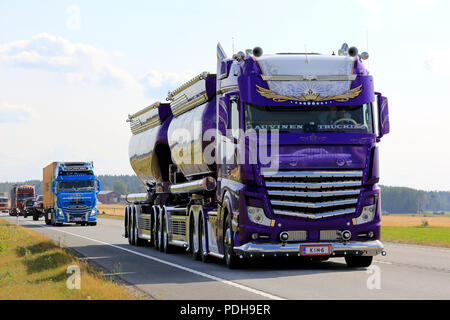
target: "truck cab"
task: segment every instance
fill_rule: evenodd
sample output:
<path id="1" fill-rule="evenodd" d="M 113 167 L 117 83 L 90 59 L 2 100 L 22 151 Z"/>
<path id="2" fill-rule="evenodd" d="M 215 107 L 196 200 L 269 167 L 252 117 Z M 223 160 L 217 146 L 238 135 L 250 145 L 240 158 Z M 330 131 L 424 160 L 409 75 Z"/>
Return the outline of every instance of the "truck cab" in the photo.
<path id="1" fill-rule="evenodd" d="M 219 59 L 218 78 L 218 102 L 223 108 L 224 115 L 218 118 L 218 128 L 228 128 L 219 133 L 223 145 L 235 145 L 230 153 L 228 148 L 219 148 L 223 160 L 218 171 L 218 198 L 229 202 L 219 217 L 230 215 L 238 222 L 224 231 L 230 235 L 229 260 L 237 261 L 235 254 L 245 256 L 296 255 L 310 257 L 345 257 L 350 265 L 369 265 L 373 256 L 384 251 L 380 241 L 381 211 L 380 203 L 378 143 L 383 135 L 389 132 L 387 99 L 374 91 L 373 79 L 361 62 L 366 55 L 352 55 L 353 48 L 338 55 L 302 54 L 279 54 L 259 56 L 240 53 L 230 59 Z"/>
<path id="2" fill-rule="evenodd" d="M 373 256 L 385 252 L 380 239 L 380 203 L 378 142 L 390 131 L 387 98 L 374 91 L 373 79 L 362 62 L 369 56 L 344 44 L 337 55 L 325 55 L 308 53 L 263 55 L 260 48 L 238 53 L 229 58 L 219 44 L 217 48 L 217 74 L 202 73 L 169 94 L 165 104 L 158 102 L 128 117 L 132 134 L 129 146 L 130 165 L 147 189 L 147 193 L 129 195 L 125 218 L 125 234 L 131 244 L 142 245 L 148 242 L 160 250 L 168 252 L 172 246 L 186 247 L 193 257 L 205 261 L 211 256 L 224 259 L 229 268 L 233 268 L 247 259 L 285 256 L 312 259 L 345 258 L 348 265 L 354 267 L 370 266 Z"/>
<path id="3" fill-rule="evenodd" d="M 96 225 L 98 212 L 97 207 L 97 194 L 101 189 L 101 184 L 94 174 L 93 169 L 93 164 L 90 162 L 85 163 L 71 162 L 55 162 L 44 168 L 44 216 L 47 224 L 58 225 L 65 223 L 75 223 L 83 225 Z"/>

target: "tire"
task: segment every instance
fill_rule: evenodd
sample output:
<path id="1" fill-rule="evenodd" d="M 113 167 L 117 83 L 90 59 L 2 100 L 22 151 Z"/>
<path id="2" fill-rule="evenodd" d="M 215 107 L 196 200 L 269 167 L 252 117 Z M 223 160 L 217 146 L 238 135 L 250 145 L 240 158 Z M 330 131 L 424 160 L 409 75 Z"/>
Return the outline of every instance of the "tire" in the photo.
<path id="1" fill-rule="evenodd" d="M 151 222 L 150 227 L 151 233 L 150 231 L 151 237 L 151 238 L 149 242 L 148 241 L 148 246 L 153 247 L 154 247 L 155 243 L 154 228 L 155 221 L 154 214 L 153 205 L 150 209 L 151 212 L 150 216 Z"/>
<path id="2" fill-rule="evenodd" d="M 202 262 L 206 263 L 210 262 L 210 257 L 206 249 L 206 239 L 205 226 L 203 217 L 203 213 L 202 212 L 200 216 L 199 227 L 199 238 L 198 236 L 199 244 L 199 250 Z"/>
<path id="3" fill-rule="evenodd" d="M 133 210 L 134 211 L 132 207 L 130 207 L 129 214 L 129 243 L 134 246 L 136 242 L 135 237 L 135 231 L 134 214 Z"/>
<path id="4" fill-rule="evenodd" d="M 34 211 L 33 214 L 33 221 L 38 221 L 39 219 L 39 213 L 36 211 Z"/>
<path id="5" fill-rule="evenodd" d="M 235 269 L 239 267 L 240 265 L 239 257 L 235 254 L 233 250 L 234 246 L 234 233 L 232 229 L 231 214 L 231 213 L 227 214 L 227 215 L 225 224 L 223 242 L 225 263 L 229 269 Z"/>
<path id="6" fill-rule="evenodd" d="M 201 258 L 199 247 L 198 238 L 198 234 L 197 236 L 196 231 L 195 224 L 193 214 L 192 214 L 190 219 L 189 228 L 189 239 L 190 249 L 191 255 L 194 260 L 200 260 Z"/>
<path id="7" fill-rule="evenodd" d="M 169 254 L 173 252 L 173 248 L 172 247 L 169 243 L 169 236 L 167 228 L 166 218 L 165 215 L 162 218 L 162 233 L 163 251 L 167 254 Z"/>
<path id="8" fill-rule="evenodd" d="M 131 246 L 133 244 L 132 233 L 132 219 L 130 211 L 131 211 L 131 207 L 128 211 L 127 215 L 128 215 L 127 229 L 128 237 L 128 242 Z"/>
<path id="9" fill-rule="evenodd" d="M 158 217 L 159 224 L 158 222 L 158 238 L 159 248 L 158 248 L 160 252 L 164 252 L 165 248 L 164 249 L 163 232 L 164 219 L 162 210 L 160 207 Z"/>
<path id="10" fill-rule="evenodd" d="M 155 208 L 154 214 L 155 214 L 154 234 L 154 242 L 155 242 L 154 246 L 157 251 L 161 250 L 160 249 L 161 244 L 160 241 L 160 220 L 159 207 L 157 206 L 153 207 Z"/>
<path id="11" fill-rule="evenodd" d="M 353 257 L 345 257 L 345 261 L 346 261 L 348 267 L 355 268 L 361 268 L 368 267 L 371 265 L 373 258 L 372 256 L 355 256 Z"/>
<path id="12" fill-rule="evenodd" d="M 47 225 L 51 225 L 51 221 L 52 220 L 48 219 L 48 212 L 45 212 L 44 214 L 45 224 Z"/>
<path id="13" fill-rule="evenodd" d="M 151 242 L 156 250 L 158 250 L 158 245 L 159 247 L 157 236 L 158 221 L 157 220 L 158 214 L 158 210 L 156 206 L 153 206 L 152 209 L 152 219 L 153 217 L 152 225 L 152 229 L 151 236 L 152 240 Z"/>
<path id="14" fill-rule="evenodd" d="M 97 224 L 97 222 L 88 222 L 88 226 L 96 226 Z"/>
<path id="15" fill-rule="evenodd" d="M 128 227 L 129 215 L 129 206 L 126 206 L 125 210 L 124 227 L 124 237 L 127 238 L 129 237 Z"/>

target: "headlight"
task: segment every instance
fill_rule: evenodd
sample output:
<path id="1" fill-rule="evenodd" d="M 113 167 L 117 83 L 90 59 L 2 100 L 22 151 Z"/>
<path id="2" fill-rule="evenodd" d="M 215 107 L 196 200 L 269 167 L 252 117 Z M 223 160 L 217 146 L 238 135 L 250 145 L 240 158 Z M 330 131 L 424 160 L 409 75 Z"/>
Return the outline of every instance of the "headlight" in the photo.
<path id="1" fill-rule="evenodd" d="M 377 205 L 377 197 L 374 197 L 373 204 L 368 206 L 363 207 L 363 209 L 361 215 L 355 219 L 354 220 L 354 225 L 358 225 L 370 222 L 375 218 L 376 211 Z"/>
<path id="2" fill-rule="evenodd" d="M 250 220 L 254 223 L 263 225 L 268 226 L 272 226 L 272 220 L 268 218 L 265 214 L 263 209 L 262 208 L 254 207 L 250 207 L 249 205 L 248 210 L 248 215 Z"/>
<path id="3" fill-rule="evenodd" d="M 62 209 L 58 208 L 57 212 L 58 216 L 63 217 L 64 216 L 63 213 Z"/>
<path id="4" fill-rule="evenodd" d="M 91 211 L 90 215 L 91 217 L 96 215 L 97 211 L 96 208 L 93 208 Z"/>

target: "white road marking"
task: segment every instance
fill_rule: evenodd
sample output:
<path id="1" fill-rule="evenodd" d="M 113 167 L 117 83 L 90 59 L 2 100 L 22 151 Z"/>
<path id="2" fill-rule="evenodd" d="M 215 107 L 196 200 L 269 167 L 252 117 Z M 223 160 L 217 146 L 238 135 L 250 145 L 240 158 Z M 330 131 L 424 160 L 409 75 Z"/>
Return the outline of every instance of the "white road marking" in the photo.
<path id="1" fill-rule="evenodd" d="M 394 263 L 384 261 L 374 260 L 374 262 L 384 264 L 392 265 Z"/>
<path id="2" fill-rule="evenodd" d="M 154 257 L 135 251 L 112 244 L 102 241 L 83 236 L 62 230 L 51 227 L 44 226 L 40 225 L 35 222 L 31 222 L 34 224 L 42 228 L 46 228 L 78 237 L 83 238 L 87 240 L 99 243 L 140 256 L 148 259 L 168 265 L 194 274 L 228 285 L 247 291 L 251 293 L 259 295 L 269 299 L 276 300 L 287 300 L 281 297 L 269 294 L 262 291 L 245 286 L 225 279 L 202 272 L 189 268 Z"/>

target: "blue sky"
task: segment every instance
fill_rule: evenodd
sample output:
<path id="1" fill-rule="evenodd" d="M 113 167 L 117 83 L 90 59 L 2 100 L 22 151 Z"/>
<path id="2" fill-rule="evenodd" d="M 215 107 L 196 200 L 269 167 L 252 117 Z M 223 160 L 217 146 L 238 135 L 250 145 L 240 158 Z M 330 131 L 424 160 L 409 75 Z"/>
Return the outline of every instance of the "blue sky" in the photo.
<path id="1" fill-rule="evenodd" d="M 127 156 L 129 133 L 125 120 L 127 115 L 157 100 L 164 100 L 167 92 L 201 71 L 215 72 L 216 44 L 221 41 L 226 51 L 231 54 L 233 37 L 236 51 L 261 46 L 266 53 L 308 51 L 326 53 L 336 52 L 344 41 L 370 53 L 369 68 L 375 79 L 375 87 L 389 97 L 392 132 L 380 143 L 382 184 L 408 186 L 429 190 L 450 190 L 449 146 L 450 128 L 447 122 L 450 115 L 447 93 L 450 83 L 450 43 L 449 0 L 407 0 L 387 1 L 382 0 L 302 1 L 89 1 L 0 1 L 0 137 L 3 147 L 0 151 L 0 181 L 40 178 L 42 167 L 51 161 L 67 159 L 94 160 L 98 173 L 132 173 Z"/>

